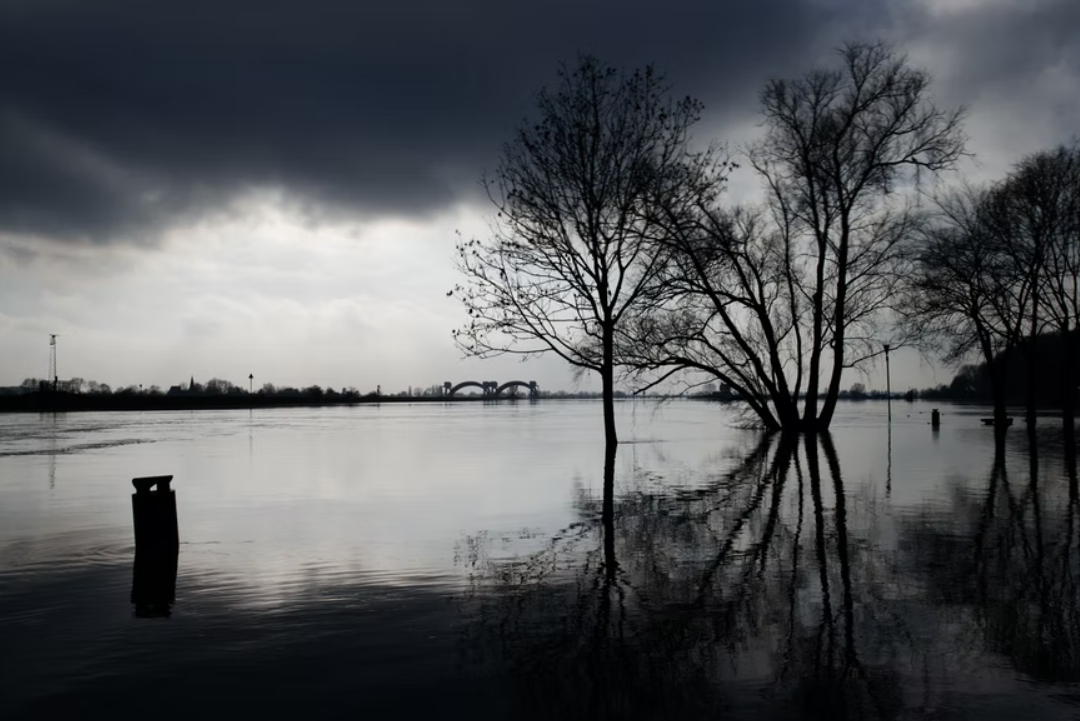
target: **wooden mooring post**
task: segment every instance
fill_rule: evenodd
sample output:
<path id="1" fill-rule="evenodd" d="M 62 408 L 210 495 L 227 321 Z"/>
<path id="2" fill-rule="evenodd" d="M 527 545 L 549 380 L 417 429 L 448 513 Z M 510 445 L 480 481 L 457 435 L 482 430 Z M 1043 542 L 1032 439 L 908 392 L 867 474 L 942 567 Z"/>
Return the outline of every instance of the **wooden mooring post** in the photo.
<path id="1" fill-rule="evenodd" d="M 176 554 L 179 549 L 179 542 L 175 492 L 170 486 L 173 475 L 134 478 L 132 482 L 137 492 L 132 495 L 132 502 L 136 553 L 165 554 Z"/>
<path id="2" fill-rule="evenodd" d="M 179 541 L 175 491 L 170 486 L 173 475 L 134 478 L 132 482 L 136 490 L 132 497 L 135 543 L 135 556 L 131 597 L 136 617 L 169 617 L 175 594 Z"/>

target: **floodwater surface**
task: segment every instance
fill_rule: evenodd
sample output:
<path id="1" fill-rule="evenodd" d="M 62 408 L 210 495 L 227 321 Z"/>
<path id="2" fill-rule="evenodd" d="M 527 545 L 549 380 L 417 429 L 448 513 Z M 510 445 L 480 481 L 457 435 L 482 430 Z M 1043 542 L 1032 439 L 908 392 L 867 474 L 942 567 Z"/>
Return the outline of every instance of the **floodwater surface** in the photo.
<path id="1" fill-rule="evenodd" d="M 601 406 L 587 400 L 242 411 L 0 415 L 0 718 L 656 718 L 1062 719 L 1080 717 L 1080 507 L 1074 447 L 1055 418 L 1042 418 L 1035 437 L 1014 426 L 1000 447 L 979 420 L 986 409 L 945 406 L 940 431 L 929 427 L 930 405 L 893 403 L 891 424 L 883 402 L 841 404 L 830 435 L 789 439 L 736 429 L 736 419 L 720 405 L 692 401 L 620 403 L 613 505 L 604 513 Z M 173 474 L 181 542 L 177 563 L 134 566 L 131 477 Z"/>

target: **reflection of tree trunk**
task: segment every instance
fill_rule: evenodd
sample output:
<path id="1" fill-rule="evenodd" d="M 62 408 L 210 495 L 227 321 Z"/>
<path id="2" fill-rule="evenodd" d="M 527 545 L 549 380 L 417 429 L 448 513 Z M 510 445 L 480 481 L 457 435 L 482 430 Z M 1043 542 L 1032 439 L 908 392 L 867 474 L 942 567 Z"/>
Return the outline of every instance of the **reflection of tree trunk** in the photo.
<path id="1" fill-rule="evenodd" d="M 777 449 L 777 456 L 770 474 L 774 479 L 773 493 L 768 516 L 758 551 L 760 560 L 759 567 L 759 572 L 764 572 L 765 566 L 768 556 L 768 548 L 775 531 L 780 515 L 780 508 L 786 480 L 788 476 L 792 459 L 797 451 L 797 435 L 789 433 L 781 434 L 780 442 Z"/>
<path id="2" fill-rule="evenodd" d="M 853 605 L 846 521 L 846 506 L 845 495 L 837 453 L 831 439 L 830 433 L 819 434 L 834 485 L 838 555 L 843 591 L 842 603 L 845 622 L 845 659 L 848 664 L 856 664 L 854 636 Z"/>
<path id="3" fill-rule="evenodd" d="M 604 541 L 604 561 L 606 573 L 606 583 L 614 582 L 618 568 L 615 552 L 614 505 L 614 484 L 615 462 L 618 447 L 616 443 L 607 443 L 605 447 L 604 479 L 603 486 L 602 518 Z"/>
<path id="4" fill-rule="evenodd" d="M 1031 496 L 1035 537 L 1036 557 L 1036 566 L 1039 577 L 1043 577 L 1044 546 L 1039 481 L 1038 443 L 1034 424 L 1030 424 L 1028 428 L 1029 458 L 1029 492 Z"/>
<path id="5" fill-rule="evenodd" d="M 1075 598 L 1075 582 L 1070 571 L 1073 565 L 1073 545 L 1076 534 L 1076 525 L 1075 521 L 1078 499 L 1075 435 L 1070 425 L 1065 436 L 1065 461 L 1069 484 L 1069 499 L 1066 523 L 1066 535 L 1061 556 L 1061 577 L 1063 581 L 1061 585 L 1062 597 L 1056 605 L 1062 609 L 1070 608 L 1071 604 L 1067 594 Z"/>
<path id="6" fill-rule="evenodd" d="M 717 573 L 721 568 L 729 553 L 740 536 L 745 525 L 761 505 L 770 482 L 777 481 L 777 470 L 781 463 L 779 455 L 774 456 L 768 468 L 758 480 L 758 487 L 749 504 L 732 525 L 714 560 L 704 569 L 700 583 L 697 604 L 704 603 L 707 591 Z M 759 468 L 766 458 L 773 439 L 773 433 L 764 436 L 754 451 L 736 470 L 732 475 L 734 478 L 746 477 Z M 789 441 L 796 437 L 788 436 Z M 781 447 L 785 445 L 782 438 Z M 786 447 L 792 448 L 791 444 Z"/>
<path id="7" fill-rule="evenodd" d="M 828 670 L 833 667 L 835 638 L 828 573 L 824 513 L 821 492 L 821 481 L 818 451 L 818 440 L 816 434 L 805 434 L 805 444 L 812 499 L 813 498 L 816 533 L 816 551 L 818 562 L 822 599 L 822 624 L 818 642 L 818 655 L 817 664 L 821 665 L 820 651 L 821 645 L 821 633 L 827 632 L 827 655 L 825 666 Z"/>
<path id="8" fill-rule="evenodd" d="M 1065 461 L 1067 473 L 1069 480 L 1069 491 L 1070 505 L 1075 505 L 1080 503 L 1080 488 L 1078 488 L 1077 473 L 1077 451 L 1075 433 L 1073 427 L 1066 427 L 1064 434 Z"/>
<path id="9" fill-rule="evenodd" d="M 988 568 L 985 560 L 987 551 L 986 546 L 987 536 L 995 517 L 995 509 L 999 479 L 1004 476 L 1005 468 L 1005 452 L 1003 440 L 995 445 L 995 453 L 987 490 L 984 510 L 975 539 L 975 565 L 980 596 L 984 605 L 987 601 L 987 578 Z"/>
<path id="10" fill-rule="evenodd" d="M 1046 626 L 1049 621 L 1047 575 L 1045 571 L 1045 549 L 1039 481 L 1039 468 L 1037 439 L 1034 422 L 1028 426 L 1029 454 L 1029 487 L 1031 496 L 1035 542 L 1035 563 L 1036 593 L 1039 616 L 1036 627 L 1041 632 Z"/>
<path id="11" fill-rule="evenodd" d="M 618 655 L 618 644 L 621 639 L 622 602 L 618 581 L 618 566 L 615 549 L 614 498 L 615 463 L 618 447 L 616 442 L 609 441 L 605 445 L 601 523 L 603 538 L 603 561 L 602 570 L 595 586 L 597 604 L 592 643 L 589 649 L 586 671 L 594 692 L 589 695 L 589 715 L 599 717 L 611 715 L 613 706 L 618 710 L 622 677 L 619 668 L 613 662 Z M 612 615 L 613 593 L 618 593 L 620 598 L 619 631 L 614 630 Z"/>
<path id="12" fill-rule="evenodd" d="M 797 492 L 798 506 L 797 519 L 792 548 L 792 558 L 791 581 L 789 591 L 789 623 L 787 644 L 788 652 L 784 666 L 780 673 L 781 677 L 785 676 L 789 665 L 793 659 L 796 639 L 796 631 L 797 603 L 799 583 L 799 559 L 801 555 L 801 538 L 804 516 L 804 479 L 801 465 L 797 453 L 793 453 L 797 484 Z"/>

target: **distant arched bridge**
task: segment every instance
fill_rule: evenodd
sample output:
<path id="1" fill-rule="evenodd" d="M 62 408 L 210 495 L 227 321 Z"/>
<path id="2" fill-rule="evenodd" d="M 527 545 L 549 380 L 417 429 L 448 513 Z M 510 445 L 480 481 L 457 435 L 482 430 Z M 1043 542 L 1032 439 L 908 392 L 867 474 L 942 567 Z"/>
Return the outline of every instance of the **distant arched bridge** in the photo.
<path id="1" fill-rule="evenodd" d="M 472 381 L 466 381 L 456 384 L 448 381 L 444 383 L 443 390 L 445 397 L 453 398 L 458 391 L 464 388 L 475 387 L 481 389 L 483 397 L 494 399 L 501 397 L 506 390 L 513 387 L 520 387 L 526 389 L 530 398 L 539 398 L 539 387 L 536 381 L 527 381 L 514 380 L 500 384 L 495 381 L 486 381 L 482 382 Z"/>

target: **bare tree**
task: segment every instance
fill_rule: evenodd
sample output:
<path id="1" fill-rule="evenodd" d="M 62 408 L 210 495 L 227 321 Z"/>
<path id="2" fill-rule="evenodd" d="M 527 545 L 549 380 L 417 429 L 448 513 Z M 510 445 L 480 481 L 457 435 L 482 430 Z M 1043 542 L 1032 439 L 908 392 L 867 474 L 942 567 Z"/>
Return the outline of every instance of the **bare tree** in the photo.
<path id="1" fill-rule="evenodd" d="M 1075 142 L 1069 146 L 1063 146 L 1052 151 L 1046 161 L 1053 170 L 1055 181 L 1061 188 L 1059 197 L 1060 221 L 1047 258 L 1046 288 L 1043 295 L 1046 299 L 1048 314 L 1057 332 L 1061 334 L 1064 345 L 1064 361 L 1061 382 L 1063 409 L 1063 417 L 1068 427 L 1072 427 L 1075 421 L 1077 396 L 1080 384 L 1077 374 L 1077 365 L 1080 361 L 1080 143 Z"/>
<path id="2" fill-rule="evenodd" d="M 234 385 L 233 383 L 219 378 L 213 378 L 205 385 L 205 390 L 208 394 L 221 395 L 227 394 Z"/>
<path id="3" fill-rule="evenodd" d="M 923 349 L 932 351 L 951 364 L 959 365 L 976 353 L 981 356 L 989 375 L 997 429 L 1005 429 L 1008 362 L 1021 343 L 1033 291 L 1030 272 L 1018 262 L 1009 237 L 1000 234 L 1001 224 L 997 219 L 1007 212 L 1008 199 L 1001 185 L 987 188 L 964 186 L 937 198 L 937 212 L 922 234 L 914 271 L 908 276 L 904 304 L 905 321 L 917 336 Z"/>
<path id="4" fill-rule="evenodd" d="M 685 148 L 690 127 L 699 119 L 701 105 L 693 99 L 671 100 L 667 83 L 650 68 L 627 75 L 586 55 L 573 70 L 561 67 L 555 88 L 541 90 L 537 99 L 538 121 L 520 126 L 514 141 L 505 146 L 494 177 L 483 182 L 497 210 L 489 238 L 459 243 L 457 263 L 467 280 L 452 291 L 463 301 L 471 320 L 454 334 L 457 344 L 468 354 L 485 358 L 506 353 L 527 355 L 552 352 L 579 369 L 598 373 L 602 380 L 605 435 L 611 453 L 617 440 L 613 404 L 616 331 L 661 262 L 660 246 L 652 241 L 657 231 L 644 207 L 672 179 L 669 171 L 690 155 Z"/>
<path id="5" fill-rule="evenodd" d="M 679 259 L 669 266 L 648 314 L 641 316 L 627 345 L 637 367 L 647 372 L 665 371 L 660 378 L 684 370 L 706 371 L 730 385 L 766 428 L 815 431 L 827 428 L 834 412 L 843 371 L 868 361 L 882 351 L 883 339 L 899 346 L 896 338 L 881 338 L 882 329 L 893 314 L 898 285 L 912 259 L 906 249 L 921 217 L 899 188 L 913 186 L 922 176 L 952 167 L 963 152 L 962 111 L 941 112 L 926 99 L 930 78 L 884 44 L 852 44 L 840 50 L 840 69 L 812 71 L 798 80 L 772 80 L 761 93 L 766 136 L 747 152 L 749 164 L 762 179 L 768 199 L 763 209 L 724 211 L 711 204 L 717 193 L 711 168 L 701 165 L 686 172 L 699 180 L 683 184 L 698 192 L 673 196 L 677 203 L 666 205 L 667 243 Z"/>
<path id="6" fill-rule="evenodd" d="M 1027 328 L 1027 417 L 1029 426 L 1034 424 L 1036 407 L 1037 337 L 1049 328 L 1060 333 L 1067 352 L 1061 388 L 1066 417 L 1071 418 L 1075 413 L 1076 378 L 1073 368 L 1075 361 L 1075 343 L 1069 334 L 1076 329 L 1080 298 L 1077 282 L 1080 271 L 1080 237 L 1077 226 L 1080 214 L 1080 146 L 1075 145 L 1034 154 L 1023 159 L 1012 171 L 1002 186 L 1001 212 L 996 216 L 998 232 L 1008 240 L 1007 246 L 1016 264 L 1026 276 L 1023 282 L 1032 289 Z"/>

